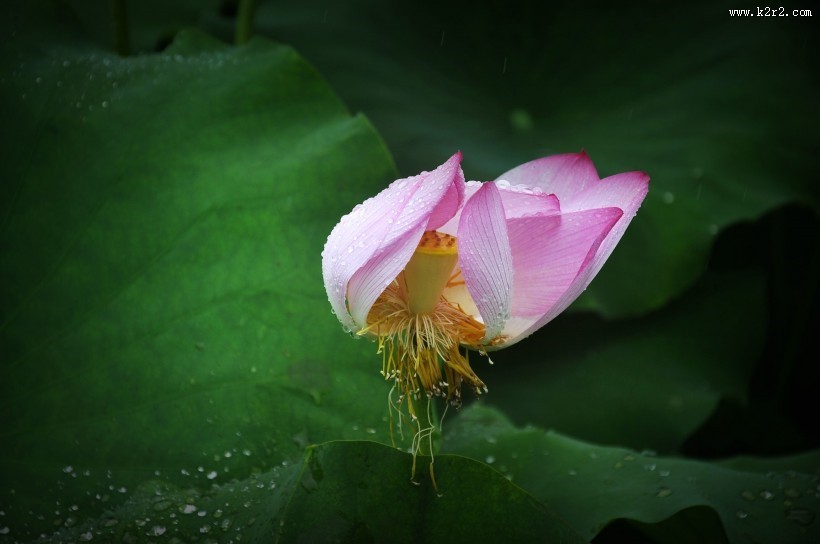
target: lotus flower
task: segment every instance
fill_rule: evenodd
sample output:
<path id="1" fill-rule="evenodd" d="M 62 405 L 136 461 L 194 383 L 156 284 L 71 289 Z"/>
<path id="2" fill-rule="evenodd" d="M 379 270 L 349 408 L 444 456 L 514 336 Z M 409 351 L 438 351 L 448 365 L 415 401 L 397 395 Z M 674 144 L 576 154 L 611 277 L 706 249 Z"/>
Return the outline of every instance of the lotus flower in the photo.
<path id="1" fill-rule="evenodd" d="M 438 395 L 459 406 L 461 385 L 465 381 L 479 394 L 487 389 L 469 365 L 468 349 L 484 353 L 515 344 L 553 319 L 583 292 L 613 251 L 648 191 L 648 175 L 630 171 L 600 180 L 589 157 L 584 153 L 551 156 L 523 164 L 501 175 L 496 182 L 464 182 L 460 151 L 435 170 L 397 181 L 344 216 L 330 234 L 321 257 L 325 285 L 333 311 L 346 330 L 377 339 L 386 379 L 395 381 L 402 398 Z"/>

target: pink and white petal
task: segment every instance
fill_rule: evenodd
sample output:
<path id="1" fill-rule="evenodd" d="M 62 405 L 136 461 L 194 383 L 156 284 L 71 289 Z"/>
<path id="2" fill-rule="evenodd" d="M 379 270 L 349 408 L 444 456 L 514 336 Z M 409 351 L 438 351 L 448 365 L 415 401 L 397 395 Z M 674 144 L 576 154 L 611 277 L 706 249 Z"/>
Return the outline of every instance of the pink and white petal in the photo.
<path id="1" fill-rule="evenodd" d="M 512 298 L 513 268 L 505 215 L 501 197 L 495 184 L 485 182 L 467 202 L 462 211 L 458 231 L 459 264 L 468 290 L 479 311 L 486 328 L 484 342 L 488 342 L 500 334 L 509 315 Z"/>
<path id="2" fill-rule="evenodd" d="M 435 230 L 442 226 L 452 219 L 457 212 L 461 209 L 465 200 L 465 189 L 464 176 L 462 171 L 456 162 L 455 174 L 452 174 L 455 179 L 451 184 L 444 196 L 438 203 L 433 210 L 428 220 L 428 230 Z M 460 152 L 458 152 L 459 161 L 461 157 Z M 444 173 L 445 176 L 450 173 Z"/>
<path id="3" fill-rule="evenodd" d="M 540 189 L 549 194 L 555 194 L 562 203 L 587 187 L 599 181 L 597 172 L 592 162 L 584 150 L 578 153 L 555 155 L 534 160 L 518 166 L 496 178 L 507 181 L 512 184 L 519 184 Z"/>
<path id="4" fill-rule="evenodd" d="M 458 153 L 432 172 L 395 181 L 377 195 L 358 205 L 336 225 L 329 236 L 322 253 L 322 271 L 328 297 L 334 312 L 344 327 L 353 330 L 356 326 L 347 309 L 348 283 L 355 273 L 375 255 L 384 251 L 407 232 L 416 230 L 419 224 L 426 224 L 431 213 L 446 196 L 454 184 L 463 184 L 463 176 L 459 164 L 462 156 Z"/>
<path id="5" fill-rule="evenodd" d="M 564 203 L 564 211 L 575 211 L 605 207 L 617 207 L 623 210 L 623 216 L 607 235 L 594 257 L 590 267 L 591 271 L 590 281 L 602 267 L 620 240 L 643 201 L 648 191 L 649 176 L 643 172 L 627 172 L 608 177 L 578 194 Z"/>
<path id="6" fill-rule="evenodd" d="M 453 236 L 457 236 L 459 223 L 463 206 L 455 214 L 455 215 L 444 224 L 435 229 L 440 232 L 452 235 Z M 472 181 L 467 181 L 464 187 L 465 189 L 463 202 L 467 202 L 479 189 L 482 185 L 482 182 Z"/>
<path id="7" fill-rule="evenodd" d="M 556 195 L 543 193 L 539 190 L 535 191 L 521 186 L 512 186 L 504 182 L 494 182 L 499 189 L 506 217 L 509 218 L 540 214 L 554 214 L 560 212 L 560 205 Z M 456 236 L 460 217 L 460 210 L 445 224 L 437 229 L 441 232 Z M 481 182 L 471 181 L 466 184 L 465 195 L 465 201 L 469 200 L 478 190 L 482 186 Z"/>
<path id="8" fill-rule="evenodd" d="M 516 318 L 504 332 L 508 338 L 504 345 L 512 344 L 539 328 L 563 311 L 586 287 L 584 271 L 589 267 L 600 245 L 623 214 L 619 208 L 610 207 L 576 212 L 563 213 L 557 216 L 541 216 L 513 219 L 507 223 L 515 273 L 511 315 Z M 527 319 L 532 321 L 524 328 Z"/>
<path id="9" fill-rule="evenodd" d="M 420 222 L 415 228 L 406 232 L 387 247 L 383 248 L 354 273 L 348 284 L 347 292 L 349 312 L 358 329 L 364 329 L 367 325 L 367 317 L 374 303 L 386 288 L 404 268 L 416 249 L 423 234 L 427 227 L 426 222 Z"/>
<path id="10" fill-rule="evenodd" d="M 444 163 L 431 172 L 425 172 L 411 178 L 407 178 L 409 185 L 415 188 L 413 194 L 408 198 L 395 221 L 391 223 L 391 228 L 380 246 L 384 247 L 391 244 L 399 237 L 422 221 L 427 224 L 434 214 L 436 222 L 447 221 L 452 217 L 445 216 L 448 211 L 454 214 L 458 208 L 452 205 L 452 198 L 459 199 L 462 192 L 460 187 L 453 191 L 452 186 L 464 185 L 464 176 L 460 166 L 462 157 L 461 152 L 457 152 Z M 429 230 L 436 227 L 428 227 Z"/>
<path id="11" fill-rule="evenodd" d="M 356 326 L 349 314 L 346 303 L 347 295 L 347 285 L 350 279 L 373 255 L 377 251 L 397 220 L 404 206 L 416 189 L 409 180 L 398 180 L 377 195 L 356 206 L 350 213 L 342 217 L 329 236 L 322 253 L 322 269 L 325 286 L 333 312 L 346 329 L 353 330 Z"/>
<path id="12" fill-rule="evenodd" d="M 494 182 L 499 189 L 507 220 L 520 217 L 536 215 L 553 215 L 560 212 L 560 206 L 558 198 L 553 194 L 548 194 L 538 190 L 534 190 L 521 186 L 512 186 L 502 181 Z"/>

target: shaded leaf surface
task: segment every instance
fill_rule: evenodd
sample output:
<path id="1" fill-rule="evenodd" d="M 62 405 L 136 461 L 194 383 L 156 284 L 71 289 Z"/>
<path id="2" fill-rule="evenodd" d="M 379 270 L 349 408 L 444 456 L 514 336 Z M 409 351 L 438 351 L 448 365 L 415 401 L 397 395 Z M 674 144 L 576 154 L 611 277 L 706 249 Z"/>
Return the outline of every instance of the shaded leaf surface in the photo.
<path id="1" fill-rule="evenodd" d="M 687 508 L 707 506 L 717 512 L 730 542 L 816 542 L 820 535 L 815 519 L 818 513 L 817 477 L 820 473 L 820 452 L 815 452 L 796 462 L 790 458 L 763 461 L 754 469 L 756 462 L 749 460 L 721 465 L 642 453 L 620 448 L 598 446 L 534 428 L 516 428 L 496 410 L 474 405 L 451 424 L 445 437 L 443 450 L 484 460 L 558 513 L 583 535 L 591 539 L 613 520 L 621 518 L 648 523 L 660 522 Z M 713 534 L 708 530 L 713 524 L 695 512 L 687 521 L 669 526 L 671 530 L 689 530 L 690 538 Z"/>
<path id="2" fill-rule="evenodd" d="M 760 275 L 736 271 L 709 274 L 683 298 L 649 317 L 610 323 L 590 316 L 563 316 L 539 333 L 510 349 L 492 353 L 495 365 L 478 367 L 480 374 L 491 389 L 486 401 L 501 408 L 519 424 L 530 423 L 591 441 L 666 452 L 675 451 L 713 412 L 723 397 L 745 400 L 747 385 L 763 346 L 765 321 L 764 286 Z"/>
<path id="3" fill-rule="evenodd" d="M 2 134 L 2 187 L 0 356 L 0 500 L 11 539 L 31 536 L 116 506 L 143 480 L 158 476 L 180 485 L 206 485 L 250 474 L 299 455 L 308 443 L 335 438 L 381 438 L 384 398 L 360 393 L 384 387 L 374 365 L 358 365 L 364 354 L 372 361 L 372 345 L 349 341 L 328 309 L 319 266 L 320 249 L 335 220 L 353 206 L 363 187 L 391 181 L 395 176 L 390 156 L 365 118 L 350 115 L 317 74 L 290 49 L 259 39 L 242 48 L 227 47 L 198 32 L 182 33 L 163 54 L 123 59 L 82 41 L 66 15 L 46 5 L 40 9 L 13 10 L 3 16 L 4 31 L 0 116 L 7 121 Z"/>
<path id="4" fill-rule="evenodd" d="M 419 472 L 415 485 L 409 480 L 412 456 L 372 442 L 333 442 L 308 448 L 304 462 L 212 488 L 206 492 L 176 488 L 160 482 L 150 482 L 141 487 L 121 508 L 98 519 L 59 533 L 61 539 L 92 537 L 113 541 L 126 541 L 154 536 L 179 537 L 186 541 L 192 536 L 247 542 L 407 542 L 483 542 L 489 536 L 523 542 L 546 541 L 560 543 L 580 543 L 585 541 L 561 519 L 529 495 L 484 464 L 457 456 L 441 456 L 436 459 L 436 472 L 440 495 L 434 490 L 425 469 Z"/>

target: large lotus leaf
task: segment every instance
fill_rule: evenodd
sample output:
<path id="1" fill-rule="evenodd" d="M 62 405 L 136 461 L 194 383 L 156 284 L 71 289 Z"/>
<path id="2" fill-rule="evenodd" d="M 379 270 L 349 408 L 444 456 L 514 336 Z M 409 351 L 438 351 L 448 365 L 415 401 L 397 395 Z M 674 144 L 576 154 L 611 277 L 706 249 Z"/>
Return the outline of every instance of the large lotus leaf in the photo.
<path id="1" fill-rule="evenodd" d="M 727 5 L 703 2 L 682 6 L 667 3 L 555 2 L 502 3 L 440 2 L 389 3 L 367 0 L 334 4 L 316 0 L 299 2 L 267 1 L 257 3 L 256 31 L 293 45 L 319 68 L 346 102 L 368 114 L 388 142 L 403 173 L 412 174 L 439 164 L 443 150 L 464 150 L 466 175 L 473 179 L 493 179 L 511 167 L 545 154 L 587 149 L 603 176 L 636 168 L 652 175 L 651 193 L 623 241 L 579 304 L 611 316 L 637 313 L 656 308 L 683 291 L 701 273 L 715 232 L 789 201 L 818 202 L 817 179 L 818 110 L 813 17 L 731 17 Z M 230 40 L 235 21 L 210 5 L 190 20 Z M 134 25 L 143 45 L 153 43 L 142 30 L 173 19 L 162 9 L 137 8 Z M 103 28 L 110 21 L 104 9 L 82 10 L 90 27 Z"/>
<path id="2" fill-rule="evenodd" d="M 412 456 L 372 442 L 332 442 L 309 448 L 303 462 L 285 468 L 279 467 L 240 481 L 233 481 L 205 492 L 174 487 L 162 482 L 147 482 L 121 507 L 100 517 L 48 536 L 63 541 L 101 539 L 107 541 L 130 542 L 158 537 L 190 540 L 196 536 L 227 542 L 388 542 L 405 543 L 428 542 L 485 542 L 490 534 L 493 539 L 515 542 L 541 542 L 580 543 L 585 541 L 562 519 L 521 489 L 484 464 L 457 456 L 439 456 L 435 463 L 438 490 L 434 489 L 425 468 L 410 482 Z"/>
<path id="3" fill-rule="evenodd" d="M 779 543 L 786 542 L 818 542 L 820 529 L 815 521 L 818 511 L 817 477 L 820 472 L 820 451 L 796 457 L 761 461 L 745 459 L 719 464 L 669 457 L 657 457 L 650 453 L 590 444 L 535 428 L 516 428 L 495 409 L 474 405 L 448 425 L 443 447 L 445 451 L 482 459 L 532 494 L 564 518 L 582 535 L 590 539 L 615 520 L 624 519 L 655 524 L 693 507 L 706 506 L 719 516 L 723 529 L 731 542 Z M 671 541 L 720 541 L 721 535 L 713 533 L 714 525 L 710 517 L 700 510 L 684 512 L 686 523 L 674 523 L 661 529 L 685 532 Z"/>
<path id="4" fill-rule="evenodd" d="M 29 8 L 1 14 L 5 42 L 1 57 L 0 114 L 3 120 L 0 172 L 2 182 L 0 378 L 0 526 L 14 539 L 116 507 L 144 479 L 159 476 L 180 485 L 205 485 L 247 475 L 300 455 L 308 443 L 341 438 L 387 439 L 384 396 L 364 393 L 384 389 L 371 344 L 349 340 L 329 310 L 320 274 L 320 250 L 335 221 L 352 207 L 363 188 L 390 181 L 396 173 L 382 142 L 363 116 L 351 116 L 314 70 L 291 49 L 260 39 L 240 48 L 223 45 L 197 32 L 183 32 L 163 54 L 122 59 L 83 41 L 62 12 Z"/>
<path id="5" fill-rule="evenodd" d="M 749 381 L 764 345 L 765 299 L 762 277 L 755 273 L 734 271 L 708 274 L 683 297 L 667 307 L 646 317 L 610 322 L 591 316 L 571 315 L 562 317 L 549 325 L 540 333 L 508 349 L 492 353 L 493 366 L 475 365 L 490 390 L 486 401 L 498 407 L 520 424 L 530 423 L 594 442 L 667 452 L 675 451 L 715 410 L 722 397 L 745 401 Z"/>

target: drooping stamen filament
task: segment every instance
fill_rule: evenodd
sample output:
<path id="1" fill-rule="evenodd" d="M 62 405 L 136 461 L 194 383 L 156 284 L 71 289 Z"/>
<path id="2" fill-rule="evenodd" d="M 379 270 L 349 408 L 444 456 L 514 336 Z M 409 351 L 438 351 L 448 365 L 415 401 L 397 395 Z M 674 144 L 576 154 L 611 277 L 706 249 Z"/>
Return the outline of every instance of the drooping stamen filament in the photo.
<path id="1" fill-rule="evenodd" d="M 399 400 L 419 398 L 423 391 L 428 397 L 441 396 L 457 407 L 461 402 L 461 384 L 466 381 L 478 394 L 487 389 L 471 368 L 466 353 L 466 346 L 478 348 L 485 332 L 484 325 L 466 312 L 457 304 L 447 300 L 442 293 L 457 275 L 457 242 L 455 237 L 429 230 L 423 236 L 416 251 L 404 270 L 382 294 L 372 308 L 368 317 L 368 327 L 363 332 L 374 334 L 378 337 L 379 351 L 383 356 L 383 373 L 387 379 L 395 380 L 399 393 Z M 415 410 L 410 399 L 407 407 L 412 418 L 416 417 Z"/>

